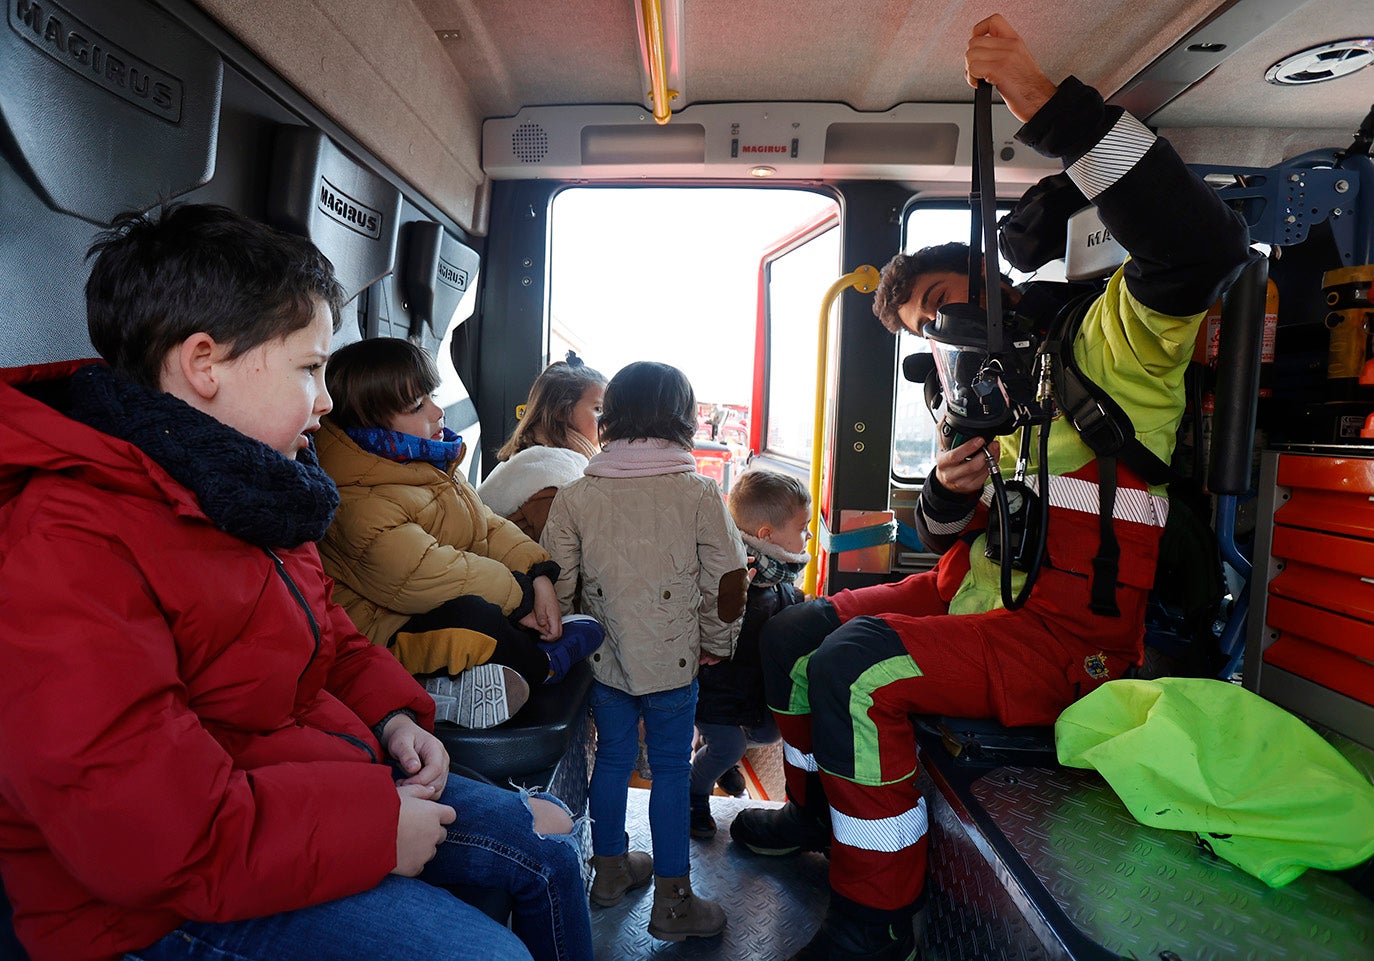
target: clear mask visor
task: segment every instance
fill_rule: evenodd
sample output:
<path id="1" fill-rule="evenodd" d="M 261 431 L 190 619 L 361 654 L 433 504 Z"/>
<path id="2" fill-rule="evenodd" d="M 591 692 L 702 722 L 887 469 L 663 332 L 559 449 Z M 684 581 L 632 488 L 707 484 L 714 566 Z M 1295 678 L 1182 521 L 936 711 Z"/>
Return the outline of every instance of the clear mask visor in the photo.
<path id="1" fill-rule="evenodd" d="M 981 401 L 972 387 L 987 363 L 988 355 L 986 349 L 978 346 L 943 343 L 932 339 L 929 343 L 950 412 L 957 416 L 976 420 L 984 416 Z"/>

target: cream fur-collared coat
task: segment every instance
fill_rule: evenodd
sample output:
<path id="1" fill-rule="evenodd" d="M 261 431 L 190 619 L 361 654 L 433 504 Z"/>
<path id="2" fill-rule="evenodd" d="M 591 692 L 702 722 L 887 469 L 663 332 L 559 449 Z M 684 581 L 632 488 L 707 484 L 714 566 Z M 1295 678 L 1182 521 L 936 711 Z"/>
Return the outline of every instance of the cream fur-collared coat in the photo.
<path id="1" fill-rule="evenodd" d="M 578 451 L 558 447 L 536 446 L 520 451 L 496 466 L 477 490 L 479 497 L 494 512 L 512 521 L 528 536 L 537 541 L 541 536 L 554 498 L 560 488 L 583 476 L 589 458 Z"/>

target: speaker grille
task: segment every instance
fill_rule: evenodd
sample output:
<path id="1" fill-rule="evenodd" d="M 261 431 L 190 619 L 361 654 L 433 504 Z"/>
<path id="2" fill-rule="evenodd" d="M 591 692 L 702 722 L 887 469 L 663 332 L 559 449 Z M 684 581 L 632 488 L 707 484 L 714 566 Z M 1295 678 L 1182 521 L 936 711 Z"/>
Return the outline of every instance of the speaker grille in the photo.
<path id="1" fill-rule="evenodd" d="M 512 150 L 516 159 L 523 163 L 538 163 L 546 158 L 548 151 L 548 136 L 544 128 L 539 124 L 526 122 L 519 125 L 512 134 Z"/>

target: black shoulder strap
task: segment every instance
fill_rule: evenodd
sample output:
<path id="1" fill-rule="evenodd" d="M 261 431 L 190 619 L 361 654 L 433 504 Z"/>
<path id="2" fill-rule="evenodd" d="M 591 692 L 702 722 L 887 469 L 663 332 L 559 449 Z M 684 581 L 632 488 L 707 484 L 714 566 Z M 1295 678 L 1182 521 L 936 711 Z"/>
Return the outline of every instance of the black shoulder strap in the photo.
<path id="1" fill-rule="evenodd" d="M 1083 440 L 1099 458 L 1099 547 L 1093 562 L 1090 609 L 1101 616 L 1121 616 L 1115 600 L 1115 586 L 1119 571 L 1120 546 L 1115 535 L 1113 523 L 1117 486 L 1117 462 L 1125 463 L 1150 485 L 1169 483 L 1176 479 L 1175 472 L 1137 439 L 1131 418 L 1112 397 L 1080 370 L 1073 355 L 1073 342 L 1097 293 L 1092 291 L 1067 304 L 1051 325 L 1042 349 L 1050 358 L 1055 399 Z"/>
<path id="2" fill-rule="evenodd" d="M 1097 554 L 1093 560 L 1090 607 L 1094 613 L 1105 616 L 1120 617 L 1120 611 L 1115 599 L 1115 587 L 1119 572 L 1120 547 L 1113 527 L 1114 509 L 1117 488 L 1116 477 L 1117 460 L 1113 455 L 1099 457 L 1099 545 Z"/>
<path id="3" fill-rule="evenodd" d="M 1177 476 L 1168 465 L 1139 441 L 1129 415 L 1109 394 L 1080 370 L 1073 356 L 1073 342 L 1090 307 L 1098 293 L 1088 293 L 1069 303 L 1060 313 L 1051 326 L 1042 349 L 1050 358 L 1055 399 L 1087 446 L 1101 457 L 1116 457 L 1152 485 L 1169 483 Z"/>

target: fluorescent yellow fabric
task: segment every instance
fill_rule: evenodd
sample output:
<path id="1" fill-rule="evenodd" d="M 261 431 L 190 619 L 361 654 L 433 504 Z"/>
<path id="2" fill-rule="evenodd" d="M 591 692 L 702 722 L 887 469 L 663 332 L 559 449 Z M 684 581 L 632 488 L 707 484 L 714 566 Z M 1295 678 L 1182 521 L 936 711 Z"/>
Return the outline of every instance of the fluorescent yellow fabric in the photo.
<path id="1" fill-rule="evenodd" d="M 1103 294 L 1092 304 L 1073 344 L 1074 358 L 1085 377 L 1107 390 L 1131 418 L 1138 440 L 1167 464 L 1171 458 L 1185 403 L 1183 378 L 1204 313 L 1178 318 L 1155 311 L 1139 301 L 1128 291 L 1122 268 L 1111 277 Z M 1002 607 L 1000 565 L 985 556 L 986 535 L 979 535 L 970 552 L 970 570 L 950 604 L 950 614 L 980 613 Z M 1062 414 L 1051 425 L 1048 454 L 1051 473 L 1065 476 L 1085 467 L 1095 456 Z M 1014 471 L 1020 443 L 1020 431 L 1001 439 L 1000 470 L 1009 478 Z M 1012 594 L 1019 593 L 1026 575 L 1018 570 L 1012 573 Z M 1034 476 L 1039 452 L 1033 445 L 1029 471 Z M 1150 489 L 1163 494 L 1163 486 Z"/>
<path id="2" fill-rule="evenodd" d="M 1374 786 L 1337 751 L 1295 716 L 1236 685 L 1210 679 L 1168 678 L 1151 681 L 1121 680 L 1109 682 L 1063 711 L 1056 724 L 1056 744 L 1061 764 L 1099 770 L 1137 820 L 1146 825 L 1194 832 L 1218 855 L 1276 888 L 1289 883 L 1309 867 L 1336 870 L 1359 864 L 1374 855 Z"/>

